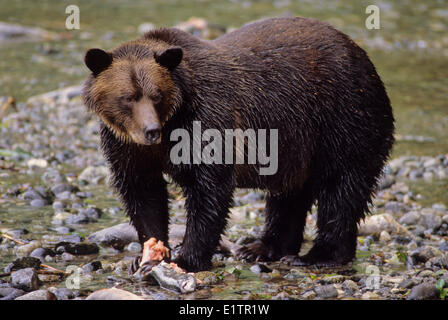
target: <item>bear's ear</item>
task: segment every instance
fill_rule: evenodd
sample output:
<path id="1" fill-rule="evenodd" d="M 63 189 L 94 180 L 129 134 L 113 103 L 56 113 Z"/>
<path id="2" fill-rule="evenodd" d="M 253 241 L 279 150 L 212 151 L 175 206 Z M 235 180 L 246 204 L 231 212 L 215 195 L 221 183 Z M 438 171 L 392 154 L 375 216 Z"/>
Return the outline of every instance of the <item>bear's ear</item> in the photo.
<path id="1" fill-rule="evenodd" d="M 103 50 L 95 48 L 88 50 L 85 56 L 84 60 L 87 67 L 91 70 L 94 75 L 95 76 L 96 76 L 110 66 L 112 62 L 112 54 L 108 53 Z"/>
<path id="2" fill-rule="evenodd" d="M 154 58 L 157 63 L 171 71 L 175 69 L 180 63 L 182 59 L 183 55 L 183 50 L 179 47 L 173 47 L 161 52 L 155 52 L 154 54 Z"/>

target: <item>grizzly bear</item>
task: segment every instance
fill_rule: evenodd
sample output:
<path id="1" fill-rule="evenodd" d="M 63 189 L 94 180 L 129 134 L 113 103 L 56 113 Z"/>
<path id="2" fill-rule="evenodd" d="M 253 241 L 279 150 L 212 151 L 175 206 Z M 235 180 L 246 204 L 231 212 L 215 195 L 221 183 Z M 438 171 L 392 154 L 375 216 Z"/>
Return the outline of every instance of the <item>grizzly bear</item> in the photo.
<path id="1" fill-rule="evenodd" d="M 109 52 L 92 48 L 86 53 L 85 62 L 92 73 L 86 82 L 83 93 L 86 107 L 100 117 L 102 149 L 111 169 L 113 184 L 142 242 L 153 237 L 167 244 L 169 216 L 166 174 L 181 188 L 186 198 L 186 232 L 175 262 L 189 272 L 208 269 L 226 224 L 235 188 L 258 188 L 266 191 L 265 224 L 261 238 L 241 248 L 237 257 L 247 260 L 279 260 L 299 266 L 333 267 L 350 263 L 355 257 L 358 223 L 366 214 L 379 177 L 393 145 L 394 120 L 390 103 L 383 84 L 367 54 L 346 35 L 327 24 L 310 18 L 287 17 L 262 20 L 251 23 L 211 41 L 205 41 L 175 28 L 165 28 L 154 30 Z M 178 128 L 192 134 L 194 122 L 200 122 L 202 130 L 215 129 L 222 133 L 227 129 L 277 129 L 278 166 L 274 174 L 260 174 L 261 163 L 172 163 L 169 152 L 176 144 L 170 135 Z M 317 222 L 318 234 L 310 251 L 305 256 L 299 256 L 307 211 L 317 202 Z"/>

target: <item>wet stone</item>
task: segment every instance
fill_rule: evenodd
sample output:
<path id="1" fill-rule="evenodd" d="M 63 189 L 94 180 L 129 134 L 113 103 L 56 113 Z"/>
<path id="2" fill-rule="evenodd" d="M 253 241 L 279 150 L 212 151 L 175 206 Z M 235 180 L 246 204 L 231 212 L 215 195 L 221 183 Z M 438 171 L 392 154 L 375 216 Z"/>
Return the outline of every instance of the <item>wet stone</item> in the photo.
<path id="1" fill-rule="evenodd" d="M 22 258 L 18 258 L 11 263 L 6 267 L 4 268 L 5 272 L 10 272 L 22 269 L 28 268 L 39 269 L 39 268 L 41 264 L 41 260 L 35 257 L 20 257 Z"/>
<path id="2" fill-rule="evenodd" d="M 60 234 L 67 234 L 73 231 L 74 230 L 70 228 L 65 226 L 60 226 L 62 227 L 58 227 L 51 229 L 53 230 Z"/>
<path id="3" fill-rule="evenodd" d="M 71 290 L 67 288 L 56 288 L 52 289 L 48 289 L 56 296 L 57 300 L 69 300 L 74 298 L 75 296 L 72 290 Z"/>
<path id="4" fill-rule="evenodd" d="M 316 295 L 317 294 L 313 291 L 308 291 L 304 293 L 303 292 L 302 296 L 304 299 L 311 300 L 315 299 Z"/>
<path id="5" fill-rule="evenodd" d="M 442 256 L 441 256 L 430 259 L 429 261 L 433 267 L 434 266 L 443 269 L 448 269 L 448 256 L 446 255 Z"/>
<path id="6" fill-rule="evenodd" d="M 44 200 L 44 196 L 35 190 L 31 188 L 27 190 L 23 195 L 24 200 L 32 201 L 33 200 Z"/>
<path id="7" fill-rule="evenodd" d="M 416 284 L 415 280 L 411 279 L 406 279 L 402 281 L 398 286 L 399 288 L 408 289 L 414 287 L 417 283 Z"/>
<path id="8" fill-rule="evenodd" d="M 100 269 L 102 269 L 102 263 L 99 261 L 94 261 L 87 264 L 82 267 L 83 272 L 88 273 L 90 273 L 96 271 Z"/>
<path id="9" fill-rule="evenodd" d="M 398 213 L 402 213 L 406 211 L 407 207 L 406 205 L 400 202 L 392 201 L 390 201 L 386 203 L 384 207 L 387 212 L 390 212 L 395 214 Z"/>
<path id="10" fill-rule="evenodd" d="M 65 252 L 61 254 L 61 256 L 62 260 L 67 261 L 71 261 L 75 259 L 74 255 L 73 255 L 69 253 Z"/>
<path id="11" fill-rule="evenodd" d="M 26 291 L 33 291 L 38 289 L 39 287 L 39 281 L 37 273 L 35 269 L 31 268 L 24 268 L 26 269 L 21 269 L 12 273 L 11 276 L 11 285 L 15 288 L 20 289 Z"/>
<path id="12" fill-rule="evenodd" d="M 321 281 L 322 284 L 329 284 L 342 283 L 346 278 L 345 276 L 341 275 L 331 275 L 333 276 L 328 276 L 324 277 Z"/>
<path id="13" fill-rule="evenodd" d="M 22 295 L 25 294 L 25 291 L 19 289 L 13 288 L 0 288 L 0 300 L 13 300 Z"/>
<path id="14" fill-rule="evenodd" d="M 24 235 L 28 234 L 29 232 L 28 230 L 24 229 L 15 229 L 11 230 L 7 230 L 5 233 L 13 238 L 17 239 Z"/>
<path id="15" fill-rule="evenodd" d="M 358 290 L 358 286 L 355 281 L 349 280 L 345 280 L 342 284 L 342 288 L 351 292 L 354 292 Z"/>
<path id="16" fill-rule="evenodd" d="M 413 225 L 418 223 L 421 217 L 419 212 L 415 211 L 411 211 L 403 215 L 399 220 L 400 223 L 406 225 Z"/>
<path id="17" fill-rule="evenodd" d="M 425 282 L 412 288 L 412 289 L 408 297 L 408 300 L 420 300 L 433 299 L 438 298 L 439 294 L 439 292 L 435 285 L 435 284 Z"/>
<path id="18" fill-rule="evenodd" d="M 110 288 L 108 289 L 101 289 L 94 292 L 87 297 L 86 300 L 143 300 L 141 297 L 136 295 L 132 293 L 121 289 L 114 288 Z"/>
<path id="19" fill-rule="evenodd" d="M 98 184 L 105 181 L 109 175 L 109 170 L 106 166 L 101 166 L 97 167 L 89 166 L 82 171 L 78 177 L 78 180 L 83 180 L 89 183 L 90 184 Z"/>
<path id="20" fill-rule="evenodd" d="M 416 263 L 424 263 L 430 259 L 437 256 L 440 256 L 441 252 L 438 249 L 431 246 L 426 246 L 415 249 L 410 255 Z"/>
<path id="21" fill-rule="evenodd" d="M 33 250 L 37 248 L 42 246 L 42 244 L 41 242 L 37 240 L 34 240 L 26 244 L 15 247 L 14 250 L 15 254 L 20 257 L 28 256 Z"/>
<path id="22" fill-rule="evenodd" d="M 443 251 L 448 251 L 448 242 L 446 241 L 444 242 L 443 242 L 439 245 L 439 249 Z"/>
<path id="23" fill-rule="evenodd" d="M 256 274 L 264 273 L 268 273 L 272 271 L 270 268 L 263 264 L 257 264 L 250 267 L 250 271 Z"/>
<path id="24" fill-rule="evenodd" d="M 102 214 L 101 210 L 97 208 L 93 207 L 87 207 L 89 208 L 79 210 L 79 213 L 84 215 L 93 220 L 96 220 L 100 218 Z"/>
<path id="25" fill-rule="evenodd" d="M 92 222 L 96 222 L 96 219 L 93 219 L 89 217 L 83 213 L 80 212 L 80 213 L 68 216 L 66 220 L 65 219 L 65 223 L 71 225 L 82 224 L 86 224 Z"/>
<path id="26" fill-rule="evenodd" d="M 30 204 L 33 207 L 40 208 L 46 206 L 48 204 L 46 200 L 42 199 L 35 199 L 31 201 Z"/>
<path id="27" fill-rule="evenodd" d="M 423 270 L 417 274 L 419 275 L 417 276 L 422 277 L 432 277 L 434 274 L 435 273 L 431 270 Z"/>
<path id="28" fill-rule="evenodd" d="M 55 201 L 52 205 L 53 209 L 56 210 L 64 210 L 66 208 L 66 204 L 63 203 L 65 202 L 59 201 Z"/>
<path id="29" fill-rule="evenodd" d="M 31 292 L 21 296 L 15 299 L 16 300 L 56 300 L 56 296 L 54 294 L 47 290 L 37 290 L 32 292 Z"/>
<path id="30" fill-rule="evenodd" d="M 378 294 L 374 292 L 369 291 L 364 293 L 363 293 L 361 297 L 362 300 L 375 300 L 379 299 L 379 295 Z"/>
<path id="31" fill-rule="evenodd" d="M 318 297 L 325 299 L 329 299 L 334 298 L 338 296 L 338 292 L 335 286 L 331 284 L 329 285 L 320 285 L 314 288 L 314 291 Z"/>
<path id="32" fill-rule="evenodd" d="M 84 255 L 95 254 L 99 252 L 99 247 L 94 243 L 75 243 L 61 242 L 57 244 L 56 243 L 55 249 L 57 253 L 61 253 L 66 252 L 75 255 Z"/>
<path id="33" fill-rule="evenodd" d="M 64 191 L 62 192 L 57 194 L 56 197 L 57 199 L 62 200 L 69 200 L 71 198 L 71 194 L 73 194 L 69 191 Z"/>
<path id="34" fill-rule="evenodd" d="M 132 242 L 127 246 L 126 250 L 130 252 L 138 253 L 142 251 L 142 247 L 140 243 L 136 242 Z"/>
<path id="35" fill-rule="evenodd" d="M 423 215 L 424 225 L 426 228 L 436 230 L 440 227 L 442 223 L 442 219 L 441 217 L 431 213 L 427 213 Z"/>
<path id="36" fill-rule="evenodd" d="M 75 195 L 80 198 L 84 199 L 87 198 L 92 198 L 93 196 L 94 195 L 90 192 L 76 192 L 76 194 Z"/>
<path id="37" fill-rule="evenodd" d="M 63 192 L 67 192 L 67 190 L 70 194 L 74 189 L 74 187 L 68 184 L 62 183 L 58 184 L 57 184 L 51 188 L 51 192 L 52 191 L 54 195 L 57 195 Z"/>
<path id="38" fill-rule="evenodd" d="M 83 238 L 78 235 L 72 234 L 70 235 L 62 236 L 60 239 L 61 242 L 75 243 L 79 243 L 83 241 Z"/>
<path id="39" fill-rule="evenodd" d="M 138 236 L 136 231 L 134 227 L 128 223 L 124 223 L 108 228 L 101 230 L 91 234 L 88 238 L 89 241 L 112 247 L 119 249 L 132 242 L 138 242 Z"/>

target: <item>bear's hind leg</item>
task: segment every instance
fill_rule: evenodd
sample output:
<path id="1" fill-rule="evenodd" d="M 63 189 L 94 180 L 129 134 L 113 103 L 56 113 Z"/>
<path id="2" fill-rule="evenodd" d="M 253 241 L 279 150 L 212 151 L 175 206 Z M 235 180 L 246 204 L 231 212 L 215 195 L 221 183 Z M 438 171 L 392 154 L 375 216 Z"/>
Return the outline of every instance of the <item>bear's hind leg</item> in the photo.
<path id="1" fill-rule="evenodd" d="M 312 265 L 316 267 L 335 267 L 344 265 L 353 261 L 356 253 L 357 237 L 357 224 L 364 215 L 367 210 L 371 192 L 367 185 L 362 183 L 354 183 L 359 187 L 353 187 L 354 178 L 360 175 L 348 174 L 329 180 L 318 196 L 318 218 L 317 223 L 318 231 L 318 235 L 314 241 L 314 245 L 306 255 L 301 257 L 297 256 L 284 257 L 283 261 L 296 266 L 305 266 Z"/>
<path id="2" fill-rule="evenodd" d="M 266 202 L 265 214 L 266 216 L 264 230 L 261 239 L 255 241 L 239 249 L 237 254 L 238 258 L 250 261 L 256 260 L 263 261 L 271 261 L 278 260 L 282 257 L 288 255 L 297 255 L 300 249 L 303 238 L 303 232 L 307 213 L 310 209 L 313 202 L 313 199 L 308 188 L 304 188 L 303 191 L 292 191 L 278 195 L 268 194 Z"/>

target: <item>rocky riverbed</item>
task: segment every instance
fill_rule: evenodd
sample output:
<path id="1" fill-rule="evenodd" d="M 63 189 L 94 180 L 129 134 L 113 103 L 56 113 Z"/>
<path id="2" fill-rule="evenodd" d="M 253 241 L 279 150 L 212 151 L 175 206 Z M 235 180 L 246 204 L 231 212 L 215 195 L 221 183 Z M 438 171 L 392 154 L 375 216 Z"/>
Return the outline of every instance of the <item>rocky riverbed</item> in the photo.
<path id="1" fill-rule="evenodd" d="M 343 270 L 309 270 L 291 267 L 278 263 L 248 263 L 236 260 L 232 254 L 237 248 L 259 236 L 263 222 L 264 194 L 256 190 L 237 190 L 230 222 L 217 254 L 213 257 L 214 267 L 210 272 L 201 272 L 194 275 L 198 281 L 194 291 L 182 293 L 163 289 L 155 282 L 135 282 L 127 274 L 129 265 L 142 248 L 115 195 L 107 184 L 109 172 L 99 149 L 98 125 L 96 119 L 86 112 L 79 96 L 80 88 L 76 86 L 31 98 L 25 103 L 20 103 L 3 118 L 0 125 L 0 228 L 2 235 L 0 245 L 0 268 L 0 299 L 134 299 L 363 299 L 444 299 L 448 289 L 448 210 L 441 202 L 424 207 L 420 202 L 422 195 L 411 191 L 407 184 L 417 180 L 436 181 L 448 178 L 448 154 L 429 157 L 405 156 L 392 159 L 384 171 L 370 215 L 361 224 L 359 230 L 357 258 L 352 266 Z M 179 189 L 171 184 L 171 245 L 175 252 L 181 243 L 185 220 L 184 199 Z M 305 251 L 309 248 L 315 233 L 315 207 L 307 220 Z M 95 291 L 112 287 L 116 289 Z"/>

